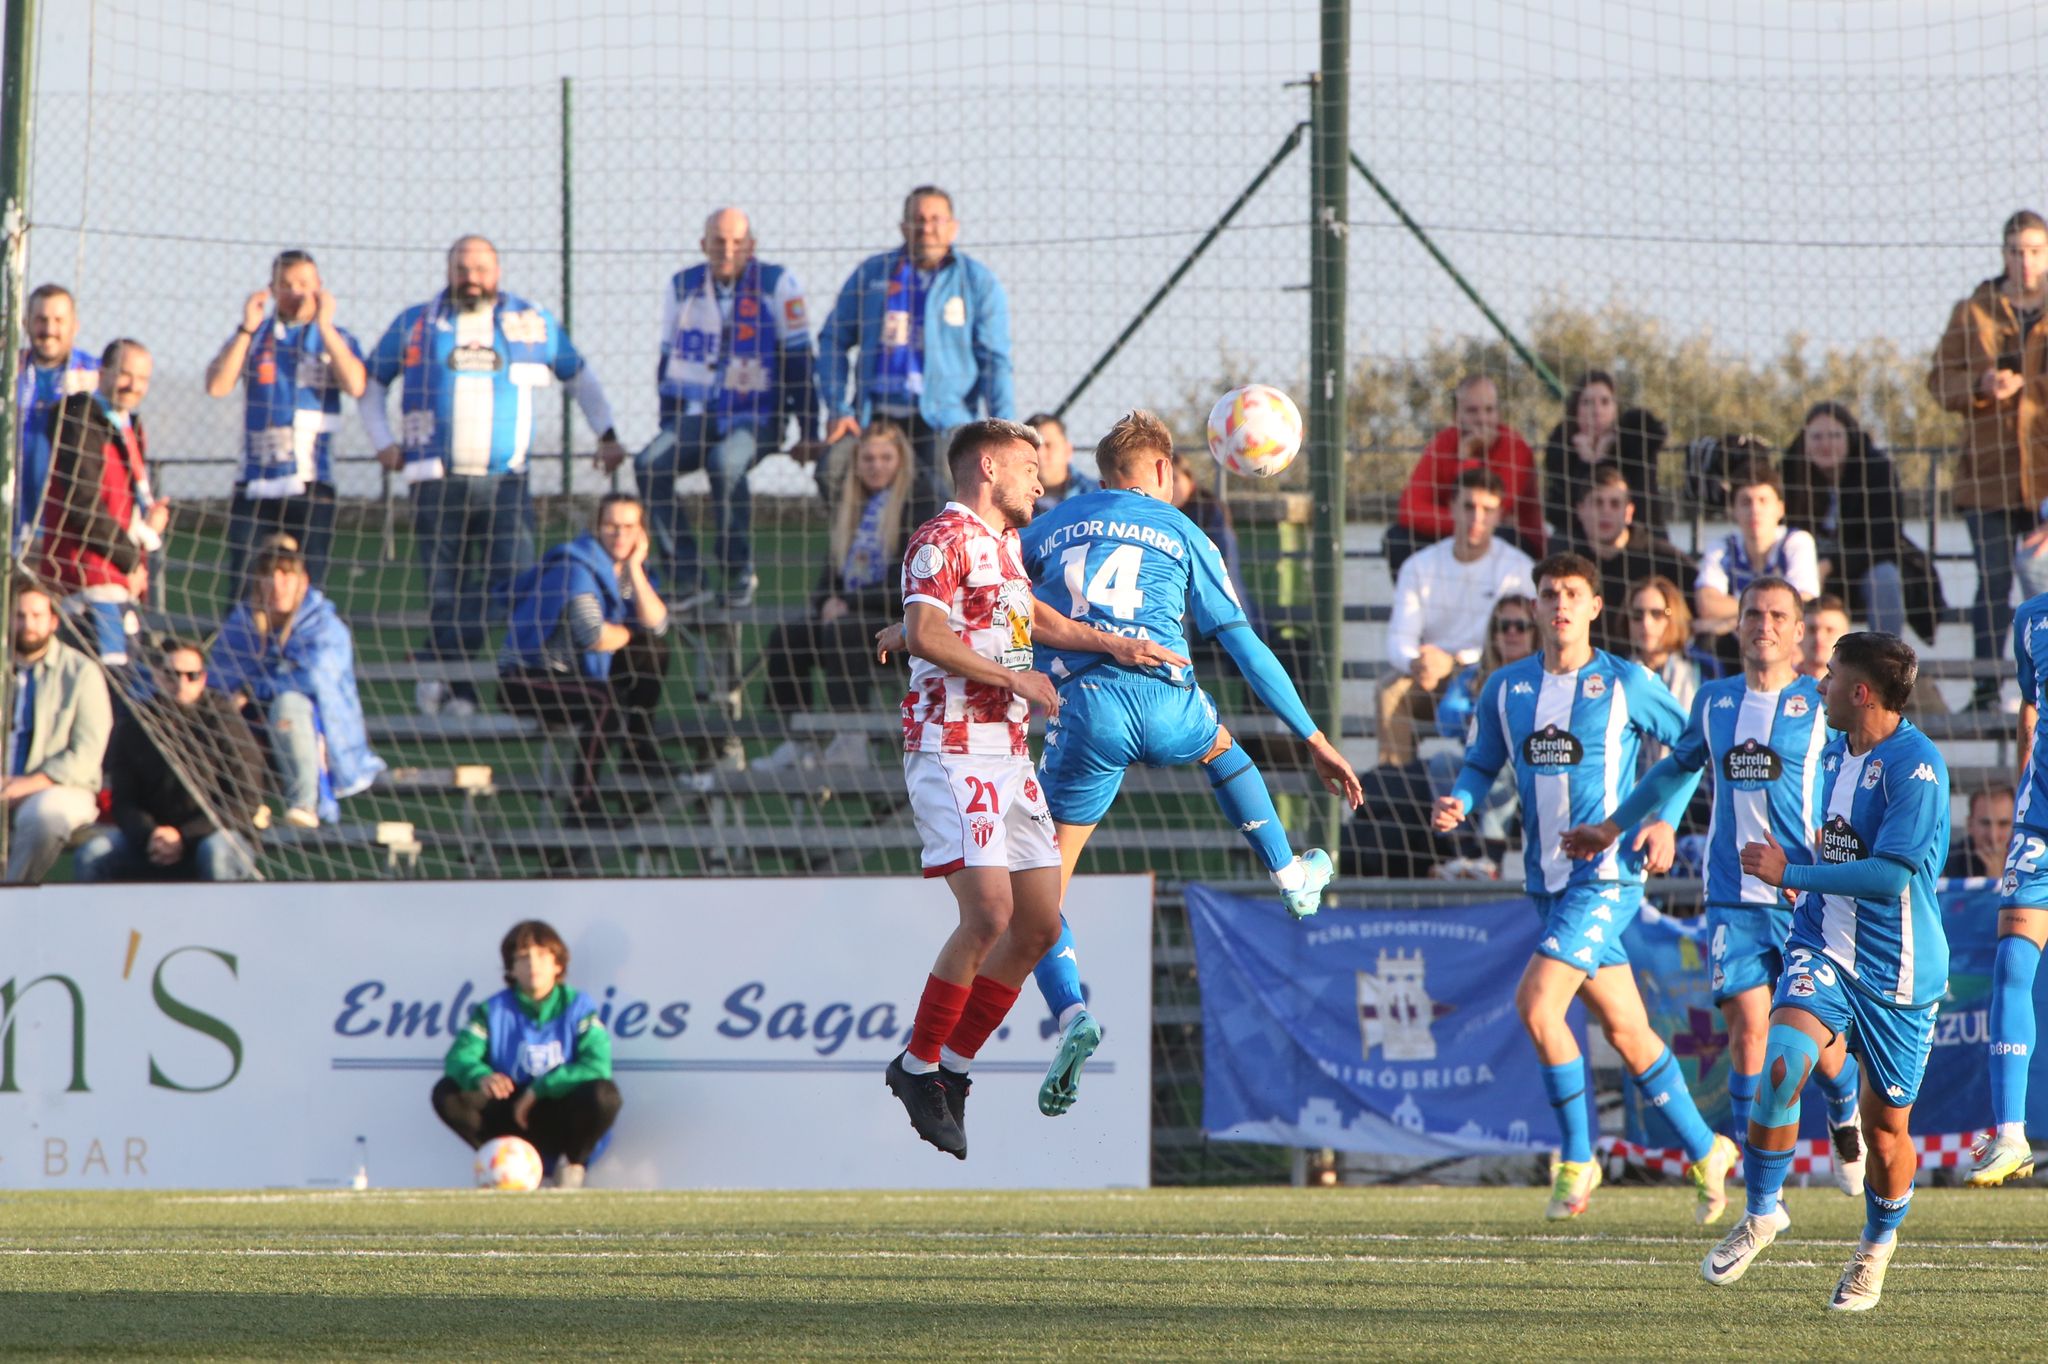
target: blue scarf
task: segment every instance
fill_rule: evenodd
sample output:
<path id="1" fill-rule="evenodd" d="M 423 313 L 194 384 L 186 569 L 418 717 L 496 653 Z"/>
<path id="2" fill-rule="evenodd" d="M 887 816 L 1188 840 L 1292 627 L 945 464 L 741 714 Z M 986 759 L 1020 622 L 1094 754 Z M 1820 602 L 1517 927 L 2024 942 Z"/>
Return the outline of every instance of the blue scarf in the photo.
<path id="1" fill-rule="evenodd" d="M 708 265 L 697 265 L 682 273 L 679 284 L 678 334 L 671 339 L 673 379 L 665 369 L 661 387 L 663 396 L 706 402 L 723 431 L 733 416 L 772 416 L 777 410 L 775 366 L 780 344 L 772 311 L 764 303 L 761 262 L 751 259 L 735 283 L 731 319 L 722 317 Z"/>
<path id="2" fill-rule="evenodd" d="M 887 287 L 875 381 L 875 395 L 888 402 L 914 407 L 923 391 L 923 339 L 926 287 L 908 252 L 903 252 Z"/>
<path id="3" fill-rule="evenodd" d="M 848 546 L 840 574 L 842 587 L 847 591 L 856 592 L 880 586 L 888 577 L 892 568 L 880 538 L 880 522 L 892 490 L 885 488 L 869 495 L 858 525 Z"/>

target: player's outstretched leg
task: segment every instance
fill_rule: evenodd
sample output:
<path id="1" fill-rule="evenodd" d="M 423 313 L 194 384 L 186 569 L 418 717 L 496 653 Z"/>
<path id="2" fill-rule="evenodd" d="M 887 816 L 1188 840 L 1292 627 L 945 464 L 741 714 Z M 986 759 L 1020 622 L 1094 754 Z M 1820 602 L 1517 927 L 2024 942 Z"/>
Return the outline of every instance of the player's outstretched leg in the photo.
<path id="1" fill-rule="evenodd" d="M 2025 1130 L 2028 1069 L 2038 1036 L 2032 995 L 2043 949 L 2024 935 L 2008 932 L 1997 941 L 1989 1017 L 1990 1081 L 1995 1132 L 1980 1150 L 1967 1181 L 1971 1187 L 1993 1187 L 2030 1178 L 2035 1160 Z"/>
<path id="2" fill-rule="evenodd" d="M 1038 1109 L 1047 1116 L 1059 1116 L 1068 1110 L 1076 1100 L 1081 1069 L 1101 1041 L 1101 1027 L 1087 1009 L 1081 986 L 1077 954 L 1070 924 L 1061 916 L 1059 940 L 1034 969 L 1034 978 L 1059 1029 L 1059 1046 L 1038 1092 Z"/>
<path id="3" fill-rule="evenodd" d="M 1895 1108 L 1877 1101 L 1874 1086 L 1865 1110 L 1865 1128 L 1871 1139 L 1871 1167 L 1865 1189 L 1866 1221 L 1862 1236 L 1829 1302 L 1831 1311 L 1865 1311 L 1878 1306 L 1889 1264 L 1897 1245 L 1895 1233 L 1909 1210 L 1918 1158 L 1908 1131 L 1910 1108 Z M 1896 1197 L 1880 1193 L 1880 1187 L 1896 1190 Z"/>
<path id="4" fill-rule="evenodd" d="M 1543 1084 L 1560 1129 L 1560 1157 L 1554 1169 L 1551 1196 L 1544 1215 L 1553 1221 L 1583 1215 L 1602 1178 L 1591 1145 L 1591 1119 L 1586 1100 L 1589 1075 L 1566 1017 L 1570 1002 L 1587 980 L 1582 971 L 1540 954 L 1532 959 L 1518 987 L 1516 1006 L 1542 1066 Z"/>
<path id="5" fill-rule="evenodd" d="M 1298 858 L 1294 856 L 1264 778 L 1255 762 L 1220 730 L 1217 742 L 1221 750 L 1203 763 L 1216 802 L 1224 815 L 1247 840 L 1279 888 L 1283 903 L 1292 916 L 1299 920 L 1314 914 L 1320 906 L 1323 889 L 1334 876 L 1333 863 L 1326 852 L 1316 848 Z"/>
<path id="6" fill-rule="evenodd" d="M 1780 1021 L 1771 1025 L 1757 1096 L 1753 1104 L 1742 1161 L 1746 1184 L 1745 1214 L 1702 1261 L 1701 1272 L 1709 1283 L 1726 1286 L 1740 1279 L 1760 1252 L 1771 1244 L 1781 1229 L 1776 1216 L 1782 1205 L 1782 1187 L 1796 1151 L 1799 1091 L 1819 1059 L 1821 1044 L 1799 1026 Z"/>
<path id="7" fill-rule="evenodd" d="M 1847 1196 L 1860 1197 L 1864 1194 L 1867 1147 L 1863 1137 L 1859 1108 L 1862 1071 L 1856 1059 L 1839 1040 L 1823 1051 L 1814 1079 L 1826 1100 L 1830 1137 L 1833 1178 L 1839 1190 Z M 1830 1066 L 1838 1061 L 1835 1069 L 1830 1074 Z"/>

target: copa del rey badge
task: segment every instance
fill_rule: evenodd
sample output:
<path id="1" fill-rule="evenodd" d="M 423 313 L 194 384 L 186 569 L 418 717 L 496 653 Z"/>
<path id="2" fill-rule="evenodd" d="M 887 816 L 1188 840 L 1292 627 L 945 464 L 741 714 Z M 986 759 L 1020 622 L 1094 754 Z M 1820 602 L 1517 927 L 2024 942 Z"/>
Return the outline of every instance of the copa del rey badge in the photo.
<path id="1" fill-rule="evenodd" d="M 928 580 L 936 576 L 943 564 L 943 552 L 936 546 L 928 543 L 920 546 L 912 557 L 910 565 L 911 577 Z"/>

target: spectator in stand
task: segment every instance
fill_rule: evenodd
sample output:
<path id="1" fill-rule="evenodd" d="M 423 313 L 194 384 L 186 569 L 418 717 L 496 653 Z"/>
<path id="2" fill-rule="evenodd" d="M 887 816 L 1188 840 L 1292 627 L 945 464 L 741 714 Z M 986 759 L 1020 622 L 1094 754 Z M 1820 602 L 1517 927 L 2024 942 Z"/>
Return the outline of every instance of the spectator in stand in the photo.
<path id="1" fill-rule="evenodd" d="M 1695 581 L 1695 630 L 1701 634 L 1732 637 L 1739 610 L 1739 597 L 1753 579 L 1768 575 L 1783 577 L 1798 591 L 1803 602 L 1819 595 L 1821 587 L 1815 538 L 1805 530 L 1786 527 L 1783 482 L 1767 461 L 1749 461 L 1729 472 L 1730 506 L 1736 529 L 1704 550 Z"/>
<path id="2" fill-rule="evenodd" d="M 899 566 L 909 526 L 907 516 L 914 469 L 910 441 L 900 426 L 881 418 L 865 428 L 828 505 L 833 509 L 828 554 L 806 619 L 784 623 L 771 634 L 765 648 L 769 706 L 782 718 L 808 708 L 811 699 L 810 674 L 815 668 L 823 680 L 826 708 L 840 713 L 861 710 L 880 667 L 868 645 L 878 631 L 901 618 Z M 863 765 L 868 757 L 866 738 L 857 731 L 842 731 L 820 752 L 793 737 L 752 766 L 767 770 L 799 766 Z"/>
<path id="3" fill-rule="evenodd" d="M 148 476 L 146 435 L 138 410 L 149 390 L 153 367 L 152 355 L 140 342 L 125 338 L 111 342 L 102 355 L 96 391 L 67 396 L 58 407 L 52 430 L 52 454 L 43 509 L 40 565 L 43 577 L 68 594 L 66 606 L 77 612 L 103 663 L 113 667 L 128 662 L 128 636 L 137 627 L 132 609 L 145 601 L 149 584 L 148 556 L 162 548 L 171 509 L 169 500 L 154 497 Z"/>
<path id="4" fill-rule="evenodd" d="M 1693 647 L 1693 618 L 1681 587 L 1669 578 L 1655 575 L 1634 590 L 1625 607 L 1633 658 L 1658 678 L 1688 712 L 1701 683 L 1725 675 L 1719 660 Z M 1638 773 L 1644 773 L 1670 751 L 1665 745 L 1646 739 L 1638 756 Z M 1695 800 L 1709 816 L 1711 804 L 1700 800 L 1696 791 Z"/>
<path id="5" fill-rule="evenodd" d="M 903 248 L 869 257 L 847 279 L 819 336 L 818 384 L 831 421 L 826 439 L 832 443 L 856 435 L 875 416 L 889 417 L 909 433 L 918 464 L 910 523 L 915 527 L 936 514 L 952 490 L 945 464 L 946 431 L 981 417 L 1015 420 L 1008 304 L 1003 288 L 987 265 L 952 249 L 959 230 L 950 194 L 934 185 L 913 188 L 903 203 Z M 848 354 L 859 350 L 858 372 L 850 372 Z"/>
<path id="6" fill-rule="evenodd" d="M 710 482 L 709 508 L 727 608 L 751 607 L 759 583 L 752 556 L 750 470 L 759 459 L 783 448 L 786 427 L 793 418 L 798 432 L 791 454 L 806 463 L 817 455 L 817 404 L 812 343 L 803 289 L 787 267 L 757 260 L 751 221 L 740 209 L 727 207 L 709 215 L 700 244 L 706 260 L 674 274 L 665 293 L 658 378 L 661 431 L 635 460 L 635 478 L 668 573 L 676 610 L 690 611 L 710 600 L 695 536 L 675 491 L 677 477 L 703 469 Z"/>
<path id="7" fill-rule="evenodd" d="M 1492 469 L 1482 466 L 1457 474 L 1453 534 L 1409 556 L 1398 576 L 1387 634 L 1387 657 L 1391 667 L 1378 688 L 1379 763 L 1400 766 L 1417 758 L 1414 722 L 1431 718 L 1443 689 L 1459 666 L 1477 662 L 1486 643 L 1483 611 L 1502 596 L 1533 594 L 1532 562 L 1526 554 L 1494 536 L 1505 503 L 1502 479 Z"/>
<path id="8" fill-rule="evenodd" d="M 605 749 L 622 737 L 628 745 L 620 768 L 624 774 L 662 780 L 669 772 L 655 737 L 654 720 L 669 663 L 670 613 L 645 567 L 651 545 L 641 502 L 632 494 L 612 493 L 600 499 L 593 530 L 552 549 L 513 584 L 509 632 L 499 659 L 500 696 L 510 710 L 550 726 L 567 727 L 582 736 L 578 773 L 570 789 L 572 821 L 605 822 L 596 787 Z"/>
<path id="9" fill-rule="evenodd" d="M 208 688 L 206 656 L 195 644 L 172 640 L 163 650 L 168 687 L 128 708 L 115 725 L 104 768 L 114 824 L 98 829 L 75 855 L 76 879 L 81 882 L 190 880 L 237 881 L 253 879 L 254 830 L 247 816 L 258 806 L 264 786 L 262 755 L 246 722 L 225 694 Z"/>
<path id="10" fill-rule="evenodd" d="M 68 397 L 96 390 L 101 360 L 76 346 L 77 322 L 74 296 L 61 285 L 45 282 L 28 295 L 25 305 L 27 347 L 21 358 L 15 393 L 19 440 L 15 470 L 17 495 L 14 511 L 14 552 L 17 559 L 27 559 L 40 529 L 45 493 L 51 466 L 53 425 L 57 407 Z"/>
<path id="11" fill-rule="evenodd" d="M 1970 529 L 1979 587 L 1971 611 L 1976 659 L 2004 660 L 2013 614 L 2011 591 L 2016 573 L 2025 599 L 2048 590 L 2048 335 L 2038 327 L 2048 303 L 2048 224 L 2039 213 L 2024 209 L 2008 217 L 2001 230 L 2004 270 L 1956 304 L 1934 354 L 1927 385 L 1944 408 L 1965 418 L 1962 455 L 1954 474 L 1953 499 Z M 1978 680 L 1973 705 L 1996 707 L 1999 683 L 1989 676 Z"/>
<path id="12" fill-rule="evenodd" d="M 1587 371 L 1567 397 L 1564 419 L 1547 436 L 1543 456 L 1545 516 L 1554 530 L 1568 535 L 1574 511 L 1591 483 L 1594 472 L 1604 465 L 1617 465 L 1637 497 L 1640 524 L 1653 535 L 1661 535 L 1667 522 L 1662 500 L 1657 491 L 1657 464 L 1668 436 L 1662 419 L 1643 408 L 1619 409 L 1617 381 L 1606 371 Z"/>
<path id="13" fill-rule="evenodd" d="M 522 1136 L 539 1151 L 553 1187 L 582 1188 L 588 1165 L 602 1152 L 623 1101 L 612 1076 L 611 1042 L 596 1001 L 564 982 L 571 954 L 557 932 L 543 921 L 528 920 L 515 925 L 500 944 L 506 989 L 473 1007 L 445 1057 L 444 1075 L 431 1092 L 435 1113 L 473 1149 L 500 1136 Z"/>
<path id="14" fill-rule="evenodd" d="M 1458 755 L 1434 754 L 1429 763 L 1435 795 L 1449 794 L 1462 762 L 1462 746 L 1470 743 L 1473 714 L 1480 691 L 1495 668 L 1530 655 L 1539 644 L 1535 600 L 1527 594 L 1507 594 L 1497 599 L 1488 618 L 1486 644 L 1478 661 L 1459 669 L 1437 705 L 1438 734 L 1461 744 Z M 1519 792 L 1512 772 L 1503 772 L 1472 817 L 1489 855 L 1496 860 L 1517 826 Z"/>
<path id="15" fill-rule="evenodd" d="M 339 818 L 339 801 L 368 789 L 387 765 L 370 749 L 355 680 L 352 636 L 330 599 L 311 585 L 303 555 L 291 537 L 278 536 L 259 546 L 250 576 L 250 591 L 222 627 L 211 657 L 209 684 L 227 694 L 266 741 L 283 790 L 288 825 L 308 829 Z"/>
<path id="16" fill-rule="evenodd" d="M 1498 388 L 1493 378 L 1482 374 L 1465 376 L 1453 391 L 1455 425 L 1439 430 L 1422 453 L 1400 497 L 1396 524 L 1386 533 L 1384 547 L 1390 576 L 1397 577 L 1405 560 L 1418 549 L 1452 534 L 1457 475 L 1480 466 L 1495 471 L 1503 487 L 1504 506 L 1498 536 L 1534 559 L 1543 555 L 1547 541 L 1532 452 L 1521 433 L 1501 421 Z"/>
<path id="17" fill-rule="evenodd" d="M 112 708 L 104 674 L 92 659 L 58 639 L 55 601 L 47 589 L 24 578 L 13 586 L 12 656 L 6 699 L 7 730 L 6 767 L 0 791 L 12 829 L 5 878 L 12 884 L 38 884 L 44 879 L 75 834 L 97 820 L 103 761 L 112 728 Z"/>
<path id="18" fill-rule="evenodd" d="M 1101 486 L 1099 480 L 1073 467 L 1073 446 L 1062 420 L 1050 413 L 1039 413 L 1029 418 L 1026 423 L 1037 430 L 1043 442 L 1040 460 L 1040 482 L 1042 493 L 1035 503 L 1035 512 L 1044 513 L 1070 497 L 1099 490 Z"/>
<path id="19" fill-rule="evenodd" d="M 335 323 L 336 298 L 324 286 L 313 256 L 302 250 L 286 250 L 272 260 L 270 284 L 245 298 L 240 324 L 206 368 L 205 385 L 209 397 L 226 398 L 240 381 L 244 388 L 243 459 L 229 512 L 227 577 L 231 598 L 243 592 L 242 572 L 252 546 L 270 535 L 286 534 L 302 546 L 313 587 L 323 586 L 334 526 L 335 502 L 332 443 L 341 425 L 341 397 L 362 398 L 367 376 L 356 339 Z"/>
<path id="20" fill-rule="evenodd" d="M 1627 478 L 1615 464 L 1593 468 L 1576 507 L 1581 538 L 1569 548 L 1594 563 L 1602 575 L 1600 590 L 1605 607 L 1592 624 L 1592 638 L 1597 648 L 1625 656 L 1630 646 L 1624 603 L 1630 602 L 1636 589 L 1657 576 L 1676 582 L 1691 581 L 1695 572 L 1690 557 L 1635 522 L 1636 505 Z"/>
<path id="21" fill-rule="evenodd" d="M 1818 680 L 1826 676 L 1836 642 L 1853 628 L 1846 602 L 1837 594 L 1825 591 L 1805 604 L 1805 636 L 1803 656 L 1799 669 L 1801 674 Z"/>
<path id="22" fill-rule="evenodd" d="M 1814 404 L 1786 451 L 1782 469 L 1787 523 L 1811 532 L 1817 544 L 1821 582 L 1842 592 L 1873 629 L 1902 636 L 1909 622 L 1931 644 L 1943 601 L 1928 558 L 1903 533 L 1897 470 L 1889 455 L 1872 440 L 1845 405 L 1830 401 Z"/>
<path id="23" fill-rule="evenodd" d="M 2011 841 L 2015 812 L 2015 789 L 2008 783 L 1994 783 L 1971 792 L 1968 801 L 1968 818 L 1963 838 L 1952 839 L 1949 855 L 1942 875 L 1951 878 L 1987 878 L 1996 880 L 2002 876 Z"/>
<path id="24" fill-rule="evenodd" d="M 560 381 L 598 436 L 597 461 L 612 469 L 625 459 L 603 389 L 566 333 L 546 309 L 500 290 L 500 265 L 495 246 L 479 235 L 458 238 L 447 255 L 447 287 L 433 299 L 406 309 L 392 322 L 367 361 L 367 384 L 359 410 L 380 464 L 403 477 L 411 491 L 414 536 L 424 571 L 431 624 L 419 657 L 451 664 L 472 657 L 485 644 L 487 611 L 500 614 L 512 579 L 535 561 L 533 513 L 525 479 L 538 390 Z M 416 683 L 416 701 L 423 714 L 473 713 L 477 702 L 472 683 L 426 678 Z M 402 442 L 393 440 L 385 404 L 389 386 L 402 380 Z"/>

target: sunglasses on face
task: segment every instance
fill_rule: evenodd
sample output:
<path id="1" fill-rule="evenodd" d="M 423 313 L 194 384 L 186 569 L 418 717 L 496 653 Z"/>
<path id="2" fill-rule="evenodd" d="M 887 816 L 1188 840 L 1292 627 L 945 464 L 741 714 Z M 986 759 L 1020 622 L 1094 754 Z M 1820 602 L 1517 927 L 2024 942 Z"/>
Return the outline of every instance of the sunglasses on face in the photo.
<path id="1" fill-rule="evenodd" d="M 1668 609 L 1656 608 L 1637 608 L 1629 610 L 1628 617 L 1632 622 L 1659 621 L 1669 620 L 1671 613 Z"/>
<path id="2" fill-rule="evenodd" d="M 1533 627 L 1533 622 L 1525 619 L 1511 618 L 1504 618 L 1495 622 L 1495 632 L 1519 634 L 1528 633 Z"/>
<path id="3" fill-rule="evenodd" d="M 206 670 L 202 668 L 194 670 L 171 669 L 172 676 L 185 681 L 202 681 L 206 676 Z"/>

